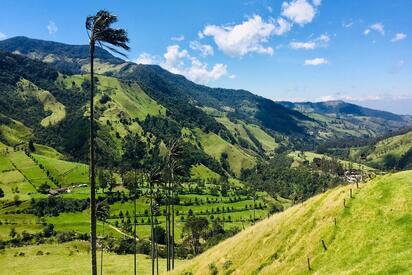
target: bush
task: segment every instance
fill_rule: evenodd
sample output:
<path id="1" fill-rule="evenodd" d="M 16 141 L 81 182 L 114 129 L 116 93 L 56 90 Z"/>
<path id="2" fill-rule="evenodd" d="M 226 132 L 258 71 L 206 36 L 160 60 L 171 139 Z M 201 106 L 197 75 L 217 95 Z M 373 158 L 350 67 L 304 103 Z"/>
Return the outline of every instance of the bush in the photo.
<path id="1" fill-rule="evenodd" d="M 71 241 L 75 239 L 76 237 L 76 233 L 73 231 L 64 231 L 56 234 L 57 241 L 60 243 Z"/>
<path id="2" fill-rule="evenodd" d="M 227 269 L 233 264 L 231 260 L 228 260 L 224 262 L 223 267 L 225 269 Z"/>
<path id="3" fill-rule="evenodd" d="M 283 205 L 282 205 L 279 203 L 270 203 L 269 206 L 269 213 L 272 214 L 279 212 L 282 212 L 284 209 Z"/>
<path id="4" fill-rule="evenodd" d="M 209 269 L 211 275 L 216 275 L 218 274 L 218 270 L 215 264 L 213 263 L 211 263 L 208 265 Z"/>
<path id="5" fill-rule="evenodd" d="M 43 194 L 47 194 L 49 191 L 51 187 L 46 183 L 44 183 L 38 188 L 38 192 L 42 193 Z"/>

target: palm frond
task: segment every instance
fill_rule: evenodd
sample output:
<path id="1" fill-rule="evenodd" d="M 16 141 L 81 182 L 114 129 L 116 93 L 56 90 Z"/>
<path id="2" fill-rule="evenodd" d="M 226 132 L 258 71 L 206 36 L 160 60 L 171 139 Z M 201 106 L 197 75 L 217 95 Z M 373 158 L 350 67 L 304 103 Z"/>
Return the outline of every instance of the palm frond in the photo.
<path id="1" fill-rule="evenodd" d="M 108 28 L 96 34 L 95 39 L 110 44 L 114 46 L 119 47 L 125 50 L 129 50 L 129 46 L 126 44 L 130 41 L 129 40 L 127 36 L 127 32 L 123 29 L 116 29 Z"/>

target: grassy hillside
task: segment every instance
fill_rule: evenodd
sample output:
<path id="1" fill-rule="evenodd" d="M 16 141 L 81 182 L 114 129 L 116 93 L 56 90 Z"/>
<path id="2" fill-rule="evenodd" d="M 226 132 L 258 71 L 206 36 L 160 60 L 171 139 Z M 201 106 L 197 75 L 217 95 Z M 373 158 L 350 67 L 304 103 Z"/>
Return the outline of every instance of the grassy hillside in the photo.
<path id="1" fill-rule="evenodd" d="M 375 145 L 373 151 L 367 156 L 367 160 L 374 164 L 378 164 L 383 163 L 386 156 L 391 155 L 399 159 L 409 150 L 412 148 L 412 131 L 405 134 L 396 136 L 390 137 L 379 142 Z"/>
<path id="2" fill-rule="evenodd" d="M 25 79 L 21 79 L 17 84 L 17 88 L 23 96 L 31 96 L 35 97 L 42 106 L 44 111 L 49 114 L 41 121 L 41 125 L 44 127 L 57 124 L 65 118 L 66 114 L 65 106 L 61 103 L 57 101 L 55 97 L 48 91 L 41 89 L 31 82 Z"/>
<path id="3" fill-rule="evenodd" d="M 88 254 L 89 252 L 88 243 L 83 241 L 75 241 L 62 244 L 46 244 L 9 249 L 2 253 L 0 259 L 0 266 L 5 267 L 0 269 L 0 274 L 56 274 L 88 274 L 90 271 L 90 262 Z M 105 274 L 126 274 L 133 270 L 133 255 L 118 255 L 105 253 L 103 260 L 104 264 L 103 270 Z M 145 255 L 137 255 L 137 274 L 150 274 L 151 261 L 149 256 Z M 159 272 L 165 272 L 165 260 L 159 258 Z M 178 266 L 182 263 L 178 259 L 175 264 Z"/>
<path id="4" fill-rule="evenodd" d="M 310 117 L 320 122 L 313 130 L 323 139 L 333 138 L 358 137 L 377 137 L 383 134 L 389 133 L 396 129 L 402 129 L 403 127 L 410 126 L 412 121 L 410 116 L 403 116 L 384 111 L 376 110 L 337 100 L 339 101 L 311 102 L 302 102 L 298 103 L 286 102 L 278 102 L 284 106 L 301 112 Z"/>
<path id="5" fill-rule="evenodd" d="M 19 144 L 23 142 L 27 142 L 32 134 L 32 130 L 20 122 L 12 119 L 8 117 L 1 114 L 0 115 L 1 122 L 0 125 L 0 138 L 2 142 L 3 140 L 3 144 L 6 143 L 10 145 L 15 145 Z"/>
<path id="6" fill-rule="evenodd" d="M 220 160 L 222 153 L 226 153 L 228 157 L 228 161 L 231 169 L 235 174 L 239 176 L 242 169 L 252 168 L 256 163 L 256 159 L 245 151 L 244 149 L 238 146 L 230 144 L 219 136 L 213 133 L 205 133 L 199 129 L 195 129 L 195 133 L 204 151 L 209 155 L 218 160 Z"/>
<path id="7" fill-rule="evenodd" d="M 377 178 L 354 190 L 353 198 L 349 198 L 349 189 L 354 186 L 343 186 L 327 191 L 268 219 L 264 220 L 216 246 L 193 260 L 179 267 L 174 274 L 181 274 L 186 271 L 192 274 L 208 274 L 215 268 L 222 274 L 308 274 L 308 257 L 312 271 L 321 274 L 334 274 L 339 273 L 354 274 L 379 273 L 383 274 L 394 273 L 408 273 L 412 265 L 411 235 L 412 231 L 412 170 L 395 174 L 391 174 Z M 326 249 L 322 245 L 323 239 Z"/>

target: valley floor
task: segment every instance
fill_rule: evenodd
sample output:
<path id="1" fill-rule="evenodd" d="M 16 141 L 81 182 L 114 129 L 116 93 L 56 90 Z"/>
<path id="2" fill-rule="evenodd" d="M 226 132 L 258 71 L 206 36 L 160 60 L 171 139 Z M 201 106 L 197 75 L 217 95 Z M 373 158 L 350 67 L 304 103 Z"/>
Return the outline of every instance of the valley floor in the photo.
<path id="1" fill-rule="evenodd" d="M 88 251 L 88 243 L 83 241 L 76 241 L 62 244 L 47 244 L 5 249 L 7 250 L 0 252 L 0 274 L 4 275 L 15 274 L 27 274 L 34 275 L 39 274 L 43 275 L 52 274 L 90 274 L 90 259 Z M 133 255 L 118 255 L 110 253 L 105 253 L 103 260 L 103 274 L 133 274 Z M 147 274 L 151 274 L 151 261 L 149 256 L 139 254 L 137 257 L 137 274 L 142 275 Z M 165 273 L 165 260 L 159 258 L 159 272 Z M 98 271 L 100 275 L 100 251 L 98 257 L 99 269 Z M 176 261 L 177 265 L 181 264 L 181 261 Z"/>

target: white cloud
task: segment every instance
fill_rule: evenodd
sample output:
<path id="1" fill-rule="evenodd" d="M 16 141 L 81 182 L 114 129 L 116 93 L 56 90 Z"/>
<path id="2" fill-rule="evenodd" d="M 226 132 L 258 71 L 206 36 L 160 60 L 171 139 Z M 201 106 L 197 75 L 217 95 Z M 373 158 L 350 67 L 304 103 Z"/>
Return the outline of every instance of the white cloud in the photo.
<path id="1" fill-rule="evenodd" d="M 291 48 L 295 49 L 299 49 L 312 50 L 319 47 L 327 47 L 330 40 L 330 38 L 328 34 L 326 33 L 324 34 L 323 34 L 318 37 L 306 42 L 298 42 L 294 41 L 290 43 Z"/>
<path id="2" fill-rule="evenodd" d="M 273 12 L 273 10 L 271 6 L 267 6 L 267 10 L 271 13 Z"/>
<path id="3" fill-rule="evenodd" d="M 185 39 L 184 35 L 179 35 L 181 36 L 176 36 L 171 38 L 171 40 L 176 41 L 183 41 Z"/>
<path id="4" fill-rule="evenodd" d="M 56 22 L 50 21 L 49 22 L 48 26 L 47 24 L 47 29 L 49 33 L 49 35 L 51 35 L 55 34 L 58 30 L 58 28 L 56 24 L 54 23 Z"/>
<path id="5" fill-rule="evenodd" d="M 287 32 L 290 31 L 291 27 L 291 24 L 289 22 L 282 18 L 278 18 L 276 21 L 275 29 L 274 30 L 274 34 L 278 35 L 278 36 L 282 35 Z"/>
<path id="6" fill-rule="evenodd" d="M 390 41 L 394 42 L 398 42 L 402 40 L 406 39 L 407 35 L 404 33 L 397 33 L 393 39 Z"/>
<path id="7" fill-rule="evenodd" d="M 327 95 L 319 97 L 315 99 L 316 102 L 323 101 L 335 101 L 339 100 L 346 101 L 356 101 L 360 102 L 365 101 L 373 101 L 377 100 L 390 99 L 385 96 L 381 95 L 376 95 L 358 96 L 344 95 L 338 94 L 334 94 L 336 95 Z"/>
<path id="8" fill-rule="evenodd" d="M 314 42 L 291 42 L 290 45 L 293 49 L 305 49 L 307 50 L 311 49 L 315 49 L 316 47 L 316 43 Z"/>
<path id="9" fill-rule="evenodd" d="M 328 34 L 326 33 L 324 34 L 323 34 L 316 39 L 316 41 L 319 41 L 324 43 L 328 43 L 330 40 L 330 38 Z"/>
<path id="10" fill-rule="evenodd" d="M 4 33 L 0 32 L 0 40 L 3 40 L 7 38 L 7 37 Z"/>
<path id="11" fill-rule="evenodd" d="M 237 76 L 234 74 L 233 74 L 228 77 L 231 79 L 236 79 Z"/>
<path id="12" fill-rule="evenodd" d="M 209 25 L 204 28 L 203 35 L 208 36 L 212 36 L 219 49 L 231 56 L 243 56 L 248 53 L 254 52 L 264 54 L 273 54 L 273 48 L 262 46 L 272 34 L 275 28 L 273 23 L 263 21 L 261 17 L 255 14 L 255 16 L 242 23 L 237 25 L 224 27 L 224 26 Z"/>
<path id="13" fill-rule="evenodd" d="M 136 58 L 136 63 L 141 64 L 149 65 L 151 64 L 155 64 L 159 63 L 158 61 L 158 57 L 152 55 L 148 53 L 141 53 L 137 59 Z"/>
<path id="14" fill-rule="evenodd" d="M 316 6 L 320 5 L 321 1 L 314 1 L 314 6 L 313 6 L 305 0 L 293 0 L 289 3 L 287 2 L 283 2 L 282 7 L 282 15 L 295 23 L 296 23 L 302 26 L 312 21 L 316 14 Z"/>
<path id="15" fill-rule="evenodd" d="M 241 57 L 249 53 L 256 53 L 273 55 L 273 48 L 264 45 L 272 35 L 281 35 L 290 30 L 290 23 L 283 19 L 265 21 L 259 15 L 254 15 L 254 16 L 237 25 L 224 26 L 210 25 L 206 26 L 199 37 L 209 36 L 213 37 L 214 41 L 220 50 L 230 56 L 237 56 Z"/>
<path id="16" fill-rule="evenodd" d="M 218 63 L 214 65 L 211 69 L 208 68 L 208 64 L 190 55 L 188 51 L 184 49 L 180 49 L 180 45 L 169 45 L 163 57 L 151 55 L 147 53 L 142 53 L 135 62 L 143 64 L 156 64 L 173 73 L 180 74 L 197 83 L 204 84 L 217 80 L 227 74 L 227 65 Z"/>
<path id="17" fill-rule="evenodd" d="M 354 22 L 351 20 L 347 21 L 342 22 L 342 27 L 347 28 L 349 28 L 353 26 Z"/>
<path id="18" fill-rule="evenodd" d="M 370 26 L 366 29 L 364 31 L 364 35 L 368 35 L 371 31 L 375 31 L 381 34 L 382 36 L 385 35 L 384 25 L 382 23 L 378 22 Z"/>
<path id="19" fill-rule="evenodd" d="M 330 62 L 324 58 L 315 58 L 313 59 L 309 59 L 305 60 L 304 65 L 308 65 L 315 66 L 327 64 Z"/>
<path id="20" fill-rule="evenodd" d="M 190 43 L 190 47 L 194 50 L 196 50 L 200 51 L 203 56 L 207 56 L 215 54 L 214 53 L 213 47 L 211 45 L 203 44 L 198 41 L 192 41 Z"/>

